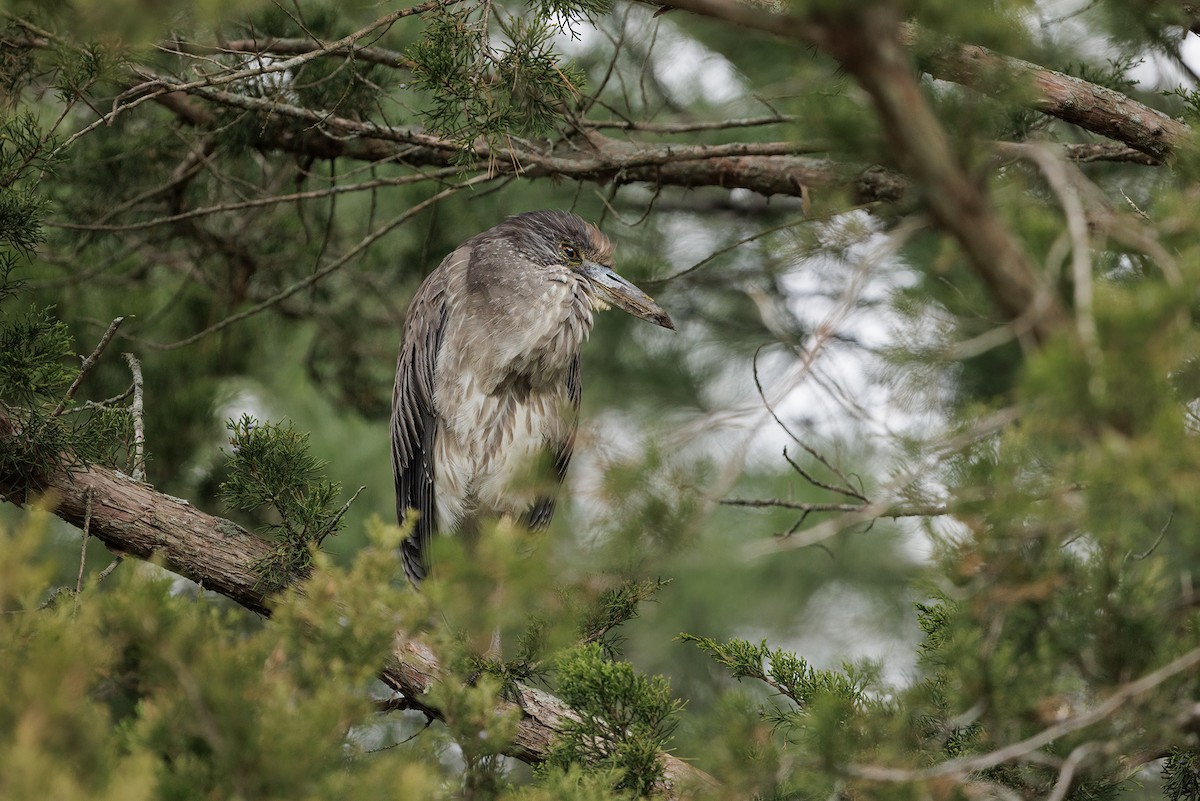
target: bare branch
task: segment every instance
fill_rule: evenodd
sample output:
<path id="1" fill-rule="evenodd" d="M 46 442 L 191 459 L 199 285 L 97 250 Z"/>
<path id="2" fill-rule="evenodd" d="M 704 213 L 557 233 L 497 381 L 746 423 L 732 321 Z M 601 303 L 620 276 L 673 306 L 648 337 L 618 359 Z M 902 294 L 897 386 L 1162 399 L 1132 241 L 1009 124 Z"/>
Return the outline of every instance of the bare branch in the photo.
<path id="1" fill-rule="evenodd" d="M 132 476 L 135 481 L 146 481 L 145 458 L 144 401 L 143 396 L 143 379 L 140 362 L 130 353 L 123 354 L 132 374 L 132 383 L 133 399 L 130 412 L 133 418 L 134 434 L 134 446 Z"/>
<path id="2" fill-rule="evenodd" d="M 118 97 L 111 111 L 75 133 L 55 149 L 55 153 L 68 148 L 81 137 L 98 127 L 111 124 L 118 115 L 156 97 L 174 92 L 188 92 L 208 87 L 221 86 L 265 75 L 293 71 L 309 61 L 353 47 L 361 39 L 380 29 L 385 29 L 404 17 L 419 15 L 462 0 L 430 0 L 415 7 L 396 10 L 377 19 L 355 32 L 330 43 L 318 42 L 313 50 L 279 61 L 236 70 L 228 70 L 219 75 L 211 75 L 182 84 L 144 85 L 137 90 Z"/>
<path id="3" fill-rule="evenodd" d="M 946 456 L 960 451 L 1001 431 L 1019 418 L 1020 412 L 1015 406 L 997 411 L 982 419 L 973 427 L 949 438 L 902 471 L 882 490 L 876 500 L 848 511 L 838 517 L 825 521 L 800 533 L 751 543 L 743 550 L 748 557 L 753 558 L 792 549 L 818 544 L 837 535 L 851 526 L 890 516 L 885 512 L 896 505 L 893 500 Z"/>
<path id="4" fill-rule="evenodd" d="M 164 52 L 180 55 L 246 54 L 253 55 L 293 56 L 316 53 L 323 56 L 341 56 L 365 63 L 397 68 L 411 69 L 414 63 L 401 52 L 385 48 L 372 46 L 362 46 L 352 43 L 340 49 L 327 48 L 320 40 L 309 38 L 287 38 L 265 37 L 225 41 L 216 46 L 186 42 L 173 42 L 160 46 Z"/>
<path id="5" fill-rule="evenodd" d="M 594 129 L 611 129 L 671 134 L 703 131 L 724 130 L 737 128 L 765 126 L 796 121 L 796 117 L 788 115 L 773 115 L 760 117 L 730 119 L 718 121 L 705 121 L 666 123 L 658 123 L 636 120 L 608 120 L 604 121 L 588 120 L 582 122 L 583 127 Z"/>
<path id="6" fill-rule="evenodd" d="M 268 298 L 241 312 L 232 315 L 184 339 L 169 343 L 144 342 L 145 346 L 160 350 L 174 350 L 193 344 L 210 335 L 272 307 L 302 290 L 314 285 L 327 276 L 344 266 L 373 243 L 411 218 L 450 195 L 463 189 L 492 179 L 491 175 L 480 175 L 445 189 L 422 202 L 414 205 L 388 223 L 373 231 L 338 258 L 301 280 L 287 287 Z"/>
<path id="7" fill-rule="evenodd" d="M 867 508 L 867 504 L 833 503 L 810 503 L 771 498 L 762 499 L 726 498 L 717 502 L 722 505 L 757 508 L 783 508 L 797 510 L 807 513 L 833 512 L 854 514 L 861 513 Z M 895 505 L 885 508 L 876 514 L 875 518 L 933 517 L 951 514 L 949 506 L 937 504 L 927 505 Z"/>
<path id="8" fill-rule="evenodd" d="M 96 347 L 90 355 L 84 359 L 79 372 L 62 399 L 52 413 L 51 417 L 59 417 L 65 410 L 67 405 L 75 395 L 83 380 L 94 366 L 124 320 L 124 317 L 118 317 L 113 320 L 105 331 Z"/>

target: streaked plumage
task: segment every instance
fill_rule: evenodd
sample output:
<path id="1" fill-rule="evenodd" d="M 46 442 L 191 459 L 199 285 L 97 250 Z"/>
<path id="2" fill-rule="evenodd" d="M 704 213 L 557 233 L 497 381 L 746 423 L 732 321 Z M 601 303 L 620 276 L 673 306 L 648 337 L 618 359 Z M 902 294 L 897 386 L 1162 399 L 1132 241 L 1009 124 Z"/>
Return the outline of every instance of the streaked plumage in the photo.
<path id="1" fill-rule="evenodd" d="M 579 350 L 591 330 L 593 310 L 610 302 L 664 327 L 674 328 L 665 310 L 611 271 L 612 245 L 599 230 L 574 215 L 556 210 L 520 214 L 470 239 L 446 257 L 417 290 L 406 315 L 393 397 L 392 446 L 398 518 L 403 525 L 411 509 L 418 513 L 415 531 L 403 544 L 405 573 L 416 583 L 427 575 L 428 544 L 435 531 L 455 531 L 481 515 L 510 515 L 535 528 L 547 525 L 553 513 L 554 498 L 533 493 L 525 477 L 538 456 L 549 455 L 560 483 L 570 460 L 580 398 Z"/>

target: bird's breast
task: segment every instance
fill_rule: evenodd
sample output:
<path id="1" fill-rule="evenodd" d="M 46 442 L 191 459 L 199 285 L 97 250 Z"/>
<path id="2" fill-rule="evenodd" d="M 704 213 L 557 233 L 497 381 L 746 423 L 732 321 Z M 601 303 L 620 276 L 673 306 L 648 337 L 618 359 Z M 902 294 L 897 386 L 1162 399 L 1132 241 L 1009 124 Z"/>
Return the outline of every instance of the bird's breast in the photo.
<path id="1" fill-rule="evenodd" d="M 494 303 L 476 302 L 473 307 L 449 309 L 435 376 L 434 397 L 439 429 L 435 449 L 435 494 L 440 524 L 451 529 L 464 515 L 479 512 L 520 515 L 537 501 L 534 478 L 536 465 L 568 438 L 575 421 L 568 383 L 571 368 L 591 327 L 591 308 L 575 281 L 543 280 L 527 291 L 512 293 Z"/>
<path id="2" fill-rule="evenodd" d="M 437 400 L 439 423 L 435 459 L 435 495 L 438 505 L 438 516 L 447 528 L 454 528 L 465 514 L 477 513 L 521 515 L 538 500 L 536 469 L 546 464 L 546 456 L 570 435 L 574 415 L 563 376 L 561 389 L 546 387 L 485 391 L 477 377 L 468 373 L 440 385 Z"/>

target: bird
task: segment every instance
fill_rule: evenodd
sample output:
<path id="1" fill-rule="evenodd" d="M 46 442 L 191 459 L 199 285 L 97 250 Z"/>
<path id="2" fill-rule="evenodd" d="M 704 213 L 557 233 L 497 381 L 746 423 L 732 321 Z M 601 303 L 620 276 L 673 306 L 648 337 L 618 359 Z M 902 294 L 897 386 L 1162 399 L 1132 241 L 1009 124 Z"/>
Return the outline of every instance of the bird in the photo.
<path id="1" fill-rule="evenodd" d="M 580 351 L 591 331 L 594 312 L 614 306 L 656 325 L 674 331 L 673 319 L 657 302 L 613 270 L 613 245 L 597 227 L 568 211 L 542 210 L 517 214 L 457 246 L 421 283 L 407 308 L 398 357 L 390 424 L 397 519 L 402 527 L 415 515 L 412 531 L 400 545 L 404 572 L 415 587 L 428 576 L 430 543 L 435 534 L 469 531 L 487 517 L 518 520 L 533 531 L 548 526 L 554 511 L 554 491 L 527 481 L 531 465 L 544 458 L 552 468 L 553 490 L 561 484 L 572 455 L 581 396 Z"/>

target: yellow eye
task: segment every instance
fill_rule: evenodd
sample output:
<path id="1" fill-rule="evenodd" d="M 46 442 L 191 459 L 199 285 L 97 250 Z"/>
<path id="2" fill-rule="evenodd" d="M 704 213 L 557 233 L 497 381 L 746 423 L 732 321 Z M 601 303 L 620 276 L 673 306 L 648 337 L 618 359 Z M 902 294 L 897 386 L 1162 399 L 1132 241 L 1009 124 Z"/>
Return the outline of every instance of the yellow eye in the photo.
<path id="1" fill-rule="evenodd" d="M 564 243 L 560 245 L 560 247 L 562 253 L 569 262 L 577 263 L 581 261 L 578 250 L 571 245 Z"/>

